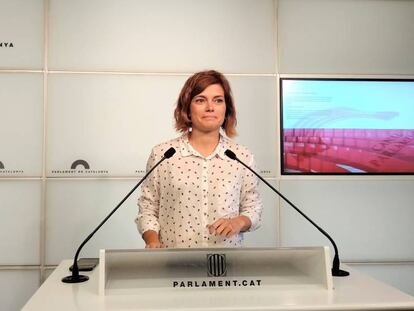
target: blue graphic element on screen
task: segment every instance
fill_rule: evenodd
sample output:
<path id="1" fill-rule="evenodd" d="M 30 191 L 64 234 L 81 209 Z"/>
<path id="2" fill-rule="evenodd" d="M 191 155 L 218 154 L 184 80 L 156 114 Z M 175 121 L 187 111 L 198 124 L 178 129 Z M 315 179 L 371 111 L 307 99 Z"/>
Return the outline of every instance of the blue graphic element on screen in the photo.
<path id="1" fill-rule="evenodd" d="M 371 81 L 301 80 L 283 80 L 283 122 L 284 128 L 306 128 L 359 129 L 414 129 L 414 82 L 409 81 L 405 82 L 401 81 L 391 82 L 387 81 Z"/>

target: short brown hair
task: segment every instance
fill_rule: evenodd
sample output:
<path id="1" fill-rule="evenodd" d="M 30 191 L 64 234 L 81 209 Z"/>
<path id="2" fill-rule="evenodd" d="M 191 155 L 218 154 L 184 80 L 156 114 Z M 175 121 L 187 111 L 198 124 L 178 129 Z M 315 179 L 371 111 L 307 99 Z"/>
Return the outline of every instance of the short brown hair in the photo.
<path id="1" fill-rule="evenodd" d="M 228 137 L 233 137 L 237 134 L 235 129 L 237 122 L 236 117 L 236 113 L 233 99 L 230 84 L 223 74 L 214 70 L 209 70 L 196 73 L 187 79 L 180 93 L 174 113 L 175 123 L 175 127 L 177 131 L 184 133 L 188 132 L 188 131 L 191 126 L 191 120 L 189 119 L 190 109 L 190 105 L 193 98 L 204 91 L 209 86 L 215 84 L 221 85 L 224 91 L 224 97 L 226 105 L 225 119 L 221 127 L 222 127 Z"/>

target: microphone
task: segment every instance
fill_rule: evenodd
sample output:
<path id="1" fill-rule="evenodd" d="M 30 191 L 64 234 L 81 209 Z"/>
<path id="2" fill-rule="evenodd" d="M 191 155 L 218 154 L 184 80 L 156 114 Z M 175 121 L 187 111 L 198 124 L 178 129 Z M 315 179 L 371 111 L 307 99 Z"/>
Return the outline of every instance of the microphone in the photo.
<path id="1" fill-rule="evenodd" d="M 249 170 L 254 174 L 269 187 L 287 202 L 291 206 L 307 220 L 315 227 L 326 237 L 327 237 L 333 246 L 335 251 L 335 255 L 334 257 L 331 271 L 333 276 L 337 276 L 341 277 L 348 276 L 349 272 L 340 269 L 340 263 L 338 251 L 336 244 L 329 234 L 320 227 L 306 215 L 289 200 L 282 194 L 257 173 L 238 158 L 234 152 L 228 149 L 225 151 L 225 155 L 231 159 L 237 161 Z"/>
<path id="2" fill-rule="evenodd" d="M 101 227 L 117 210 L 124 202 L 141 184 L 150 174 L 153 170 L 165 160 L 171 158 L 175 154 L 176 150 L 172 147 L 165 152 L 163 156 L 144 176 L 137 184 L 122 200 L 108 215 L 98 226 L 82 243 L 77 250 L 74 259 L 72 270 L 72 275 L 67 276 L 62 278 L 62 282 L 67 283 L 79 283 L 87 281 L 90 277 L 83 275 L 79 275 L 79 270 L 77 262 L 78 258 L 80 252 L 83 247 Z"/>

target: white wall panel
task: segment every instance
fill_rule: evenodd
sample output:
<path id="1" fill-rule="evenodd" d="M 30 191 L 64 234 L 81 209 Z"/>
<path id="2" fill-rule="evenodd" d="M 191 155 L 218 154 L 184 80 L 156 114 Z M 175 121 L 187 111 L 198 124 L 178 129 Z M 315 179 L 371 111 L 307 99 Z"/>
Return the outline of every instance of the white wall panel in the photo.
<path id="1" fill-rule="evenodd" d="M 245 145 L 254 153 L 259 171 L 262 175 L 267 177 L 276 175 L 276 156 L 277 152 L 276 143 L 277 139 L 276 124 L 276 79 L 273 77 L 233 77 L 229 78 L 231 84 L 233 89 L 238 121 L 238 135 L 235 140 L 240 143 Z"/>
<path id="2" fill-rule="evenodd" d="M 188 76 L 98 75 L 52 74 L 49 81 L 48 127 L 47 170 L 48 176 L 109 176 L 120 175 L 127 176 L 142 175 L 151 148 L 161 142 L 178 136 L 173 127 L 173 112 L 179 92 Z M 265 176 L 275 175 L 276 157 L 274 147 L 276 141 L 275 118 L 275 79 L 270 77 L 233 77 L 229 79 L 233 87 L 238 115 L 239 142 L 247 146 L 255 153 L 258 166 Z M 84 160 L 89 164 L 90 170 L 84 170 L 79 165 L 77 170 L 70 170 L 73 163 L 80 159 Z"/>
<path id="3" fill-rule="evenodd" d="M 132 188 L 136 183 L 135 181 L 109 180 L 87 180 L 49 180 L 47 184 L 46 239 L 46 264 L 51 265 L 58 264 L 64 259 L 73 258 L 77 248 L 81 243 L 115 207 Z M 144 244 L 134 222 L 138 210 L 137 201 L 140 188 L 131 196 L 96 234 L 82 250 L 80 257 L 99 257 L 99 249 L 111 249 L 142 248 Z"/>
<path id="4" fill-rule="evenodd" d="M 342 260 L 405 260 L 414 258 L 414 227 L 412 223 L 414 216 L 413 204 L 414 200 L 414 182 L 410 180 L 383 180 L 281 180 L 281 191 L 318 224 L 332 235 L 338 246 Z M 325 238 L 294 210 L 289 206 L 284 204 L 281 209 L 281 238 L 283 246 L 312 245 L 329 245 L 329 241 Z"/>
<path id="5" fill-rule="evenodd" d="M 112 75 L 58 75 L 50 75 L 49 88 L 49 100 L 48 127 L 47 172 L 49 176 L 75 175 L 79 176 L 92 175 L 109 176 L 118 175 L 131 176 L 144 173 L 147 159 L 153 146 L 161 142 L 177 136 L 174 129 L 173 112 L 179 92 L 186 78 L 185 76 L 162 76 Z M 90 170 L 83 170 L 84 174 L 78 171 L 84 168 L 79 165 L 77 172 L 64 170 L 70 170 L 72 164 L 79 159 L 83 159 L 89 164 Z"/>
<path id="6" fill-rule="evenodd" d="M 23 270 L 0 270 L 0 291 L 1 311 L 10 311 L 21 310 L 22 308 L 37 289 L 39 285 L 39 271 Z"/>
<path id="7" fill-rule="evenodd" d="M 414 1 L 395 0 L 391 1 L 385 0 L 360 0 L 356 1 L 342 0 L 279 0 L 278 13 L 279 59 L 280 73 L 338 73 L 361 74 L 414 74 Z"/>
<path id="8" fill-rule="evenodd" d="M 0 177 L 9 176 L 41 176 L 42 168 L 43 121 L 43 76 L 40 74 L 16 73 L 0 73 L 0 94 L 1 98 L 0 103 L 0 130 L 1 136 L 0 151 Z"/>
<path id="9" fill-rule="evenodd" d="M 43 65 L 44 37 L 44 0 L 0 0 L 0 69 L 41 69 Z"/>
<path id="10" fill-rule="evenodd" d="M 47 188 L 46 261 L 47 265 L 59 264 L 61 260 L 73 257 L 78 246 L 87 236 L 121 200 L 136 183 L 132 181 L 112 180 L 49 180 Z M 141 189 L 136 191 L 90 241 L 82 251 L 80 257 L 97 257 L 100 248 L 141 248 L 145 245 L 137 230 L 134 222 L 137 212 L 136 202 Z M 245 246 L 257 247 L 266 246 L 275 246 L 277 242 L 277 213 L 275 197 L 261 184 L 261 190 L 264 207 L 262 228 L 254 232 L 245 234 L 246 241 Z"/>
<path id="11" fill-rule="evenodd" d="M 12 180 L 0 179 L 0 253 L 0 265 L 36 265 L 40 264 L 40 221 L 41 213 L 40 209 L 41 203 L 41 180 Z"/>
<path id="12" fill-rule="evenodd" d="M 370 275 L 375 278 L 395 287 L 408 294 L 414 297 L 414 264 L 350 264 L 351 267 L 361 271 Z"/>
<path id="13" fill-rule="evenodd" d="M 50 0 L 49 67 L 53 69 L 88 70 L 115 70 L 153 72 L 190 72 L 213 68 L 228 72 L 270 73 L 275 71 L 274 35 L 274 9 L 272 0 L 222 0 L 202 1 L 185 0 L 167 1 L 163 0 L 147 1 L 126 0 L 122 1 L 101 0 L 81 1 Z"/>
<path id="14" fill-rule="evenodd" d="M 278 238 L 279 208 L 277 195 L 274 194 L 264 183 L 260 181 L 259 192 L 260 190 L 261 197 L 263 204 L 262 220 L 261 227 L 255 231 L 246 233 L 244 235 L 244 242 L 243 246 L 248 247 L 274 247 L 278 246 Z M 277 188 L 275 180 L 267 180 L 273 187 Z"/>

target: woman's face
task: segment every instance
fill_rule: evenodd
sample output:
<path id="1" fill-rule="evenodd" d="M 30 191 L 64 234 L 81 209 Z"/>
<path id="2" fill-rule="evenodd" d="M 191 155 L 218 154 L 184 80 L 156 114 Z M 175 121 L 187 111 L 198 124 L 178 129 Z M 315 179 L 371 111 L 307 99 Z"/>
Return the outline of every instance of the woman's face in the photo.
<path id="1" fill-rule="evenodd" d="M 190 109 L 190 116 L 193 130 L 201 131 L 206 133 L 211 132 L 218 132 L 225 119 L 226 106 L 223 87 L 219 84 L 212 84 L 204 89 L 201 93 L 197 95 L 191 100 Z"/>

